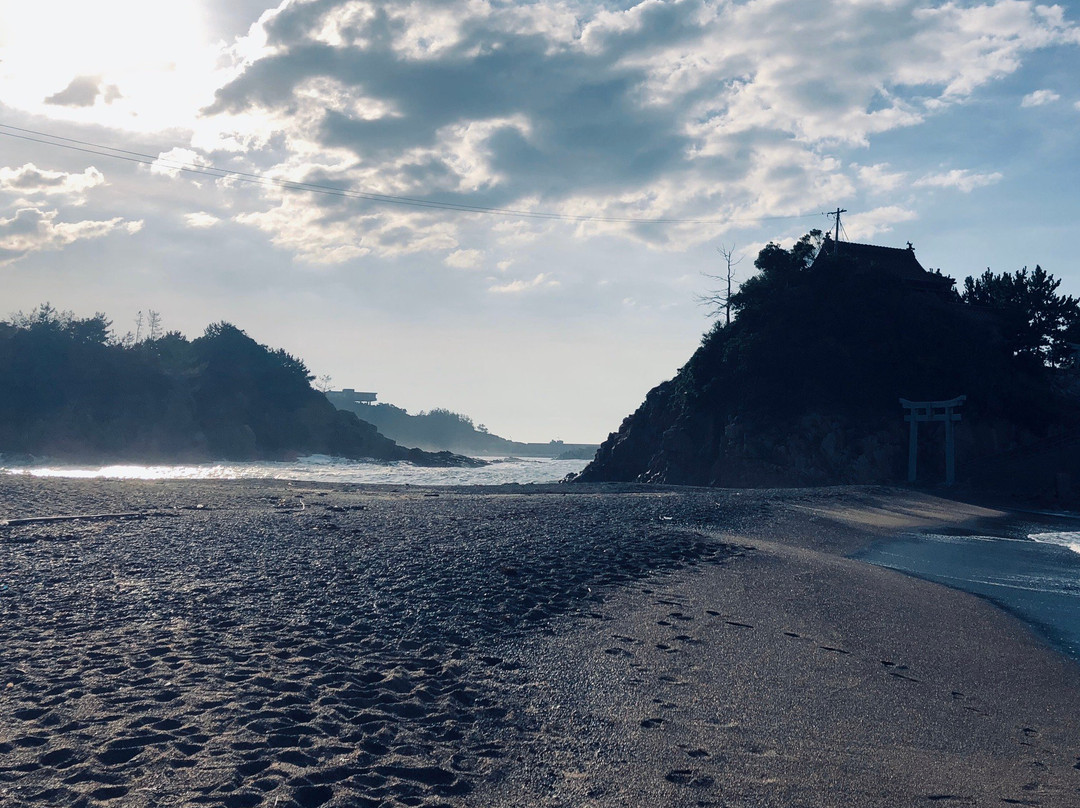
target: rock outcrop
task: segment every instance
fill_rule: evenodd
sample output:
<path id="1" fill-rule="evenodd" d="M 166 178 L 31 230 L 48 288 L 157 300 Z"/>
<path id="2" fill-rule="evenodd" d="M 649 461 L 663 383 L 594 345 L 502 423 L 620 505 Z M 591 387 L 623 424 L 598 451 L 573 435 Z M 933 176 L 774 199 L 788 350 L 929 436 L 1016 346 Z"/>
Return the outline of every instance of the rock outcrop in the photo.
<path id="1" fill-rule="evenodd" d="M 715 326 L 677 376 L 651 390 L 642 404 L 601 446 L 594 460 L 574 479 L 740 487 L 903 482 L 907 477 L 908 428 L 898 399 L 945 400 L 966 393 L 968 400 L 955 438 L 961 468 L 972 471 L 980 458 L 989 458 L 1080 429 L 1078 397 L 1061 394 L 1060 376 L 1068 371 L 1035 365 L 1009 350 L 991 313 L 962 303 L 949 278 L 922 270 L 908 250 L 867 249 L 874 261 L 861 263 L 852 256 L 817 261 L 806 238 L 790 252 L 770 244 L 757 259 L 760 274 L 746 282 L 736 299 L 738 316 L 729 326 Z M 935 482 L 945 474 L 942 425 L 929 423 L 920 430 L 920 481 Z"/>

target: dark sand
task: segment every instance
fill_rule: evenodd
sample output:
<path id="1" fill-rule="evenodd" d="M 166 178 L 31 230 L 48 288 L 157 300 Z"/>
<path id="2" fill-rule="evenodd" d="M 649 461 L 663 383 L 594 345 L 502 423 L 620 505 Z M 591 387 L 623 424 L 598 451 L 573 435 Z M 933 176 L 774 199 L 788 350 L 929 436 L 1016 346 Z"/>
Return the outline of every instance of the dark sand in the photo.
<path id="1" fill-rule="evenodd" d="M 994 512 L 886 489 L 738 492 L 620 486 L 436 490 L 278 483 L 82 482 L 0 477 L 0 518 L 138 512 L 142 517 L 0 525 L 0 805 L 222 806 L 895 806 L 1013 805 L 1080 806 L 1080 666 L 1057 655 L 1025 627 L 983 600 L 843 557 L 892 530 L 993 518 Z"/>

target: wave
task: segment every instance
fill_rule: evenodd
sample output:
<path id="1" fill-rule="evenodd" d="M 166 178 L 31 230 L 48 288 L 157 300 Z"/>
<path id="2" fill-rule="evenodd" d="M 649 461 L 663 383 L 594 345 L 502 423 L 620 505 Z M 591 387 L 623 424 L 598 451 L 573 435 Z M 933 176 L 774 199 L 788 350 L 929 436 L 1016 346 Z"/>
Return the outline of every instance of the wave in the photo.
<path id="1" fill-rule="evenodd" d="M 89 479 L 150 480 L 184 479 L 189 480 L 276 479 L 310 482 L 329 482 L 406 485 L 485 485 L 547 483 L 557 482 L 571 473 L 580 472 L 587 460 L 556 460 L 544 458 L 490 458 L 498 462 L 478 468 L 432 468 L 415 466 L 407 461 L 380 462 L 371 460 L 351 460 L 320 455 L 312 455 L 289 462 L 228 462 L 176 465 L 117 464 L 100 466 L 85 465 L 35 464 L 0 466 L 0 474 L 24 474 L 39 477 L 55 477 Z"/>
<path id="2" fill-rule="evenodd" d="M 1080 532 L 1068 531 L 1051 532 L 1035 533 L 1029 534 L 1028 538 L 1034 541 L 1064 547 L 1076 553 L 1080 554 Z"/>

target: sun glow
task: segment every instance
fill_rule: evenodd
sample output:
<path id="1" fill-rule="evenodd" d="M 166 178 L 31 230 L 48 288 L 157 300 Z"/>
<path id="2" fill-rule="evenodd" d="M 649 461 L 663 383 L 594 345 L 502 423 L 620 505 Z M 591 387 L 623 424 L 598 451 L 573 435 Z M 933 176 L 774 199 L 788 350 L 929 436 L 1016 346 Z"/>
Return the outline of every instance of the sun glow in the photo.
<path id="1" fill-rule="evenodd" d="M 221 47 L 212 42 L 199 5 L 186 0 L 103 0 L 97 3 L 0 0 L 0 96 L 7 106 L 33 113 L 140 130 L 185 125 L 211 97 Z"/>

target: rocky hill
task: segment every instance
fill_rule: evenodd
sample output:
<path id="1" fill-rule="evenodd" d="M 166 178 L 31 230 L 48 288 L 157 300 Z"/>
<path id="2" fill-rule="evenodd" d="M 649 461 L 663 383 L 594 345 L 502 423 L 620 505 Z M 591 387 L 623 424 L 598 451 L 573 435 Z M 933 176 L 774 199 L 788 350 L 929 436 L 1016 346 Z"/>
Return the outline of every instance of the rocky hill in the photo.
<path id="1" fill-rule="evenodd" d="M 939 400 L 968 395 L 957 433 L 957 453 L 965 469 L 979 458 L 991 458 L 1080 429 L 1078 397 L 1061 392 L 1072 371 L 1062 349 L 1076 333 L 1080 310 L 1075 299 L 1056 295 L 1058 282 L 1040 270 L 1013 274 L 970 279 L 961 296 L 951 278 L 921 268 L 912 251 L 826 241 L 811 233 L 788 250 L 771 243 L 757 258 L 758 274 L 746 281 L 732 302 L 737 316 L 729 325 L 717 324 L 676 377 L 652 389 L 641 406 L 603 443 L 595 458 L 576 479 L 583 481 L 639 481 L 718 486 L 762 486 L 899 482 L 907 478 L 908 427 L 898 399 Z M 920 432 L 920 481 L 938 481 L 943 475 L 943 429 L 927 423 Z M 1033 332 L 1025 327 L 1041 317 L 1042 325 Z"/>
<path id="2" fill-rule="evenodd" d="M 27 315 L 18 314 L 0 328 L 0 454 L 86 462 L 126 460 L 181 462 L 205 460 L 281 460 L 307 454 L 323 454 L 357 459 L 404 460 L 423 465 L 475 465 L 481 463 L 446 452 L 432 453 L 400 446 L 354 415 L 337 410 L 310 385 L 311 377 L 301 360 L 255 342 L 240 329 L 228 323 L 212 324 L 201 337 L 190 341 L 176 332 L 129 344 L 111 338 L 109 321 L 101 314 L 82 319 L 45 305 Z"/>

